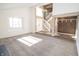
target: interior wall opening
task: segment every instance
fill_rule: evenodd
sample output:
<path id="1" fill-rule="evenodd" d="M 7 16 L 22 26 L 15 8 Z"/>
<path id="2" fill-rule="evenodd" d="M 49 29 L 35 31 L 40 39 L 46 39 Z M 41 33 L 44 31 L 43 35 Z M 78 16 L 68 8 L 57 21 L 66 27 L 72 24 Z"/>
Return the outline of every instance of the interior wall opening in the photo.
<path id="1" fill-rule="evenodd" d="M 51 24 L 52 20 L 53 17 L 52 16 L 53 6 L 52 8 L 53 4 L 51 2 L 50 4 L 46 4 L 41 6 L 36 7 L 36 32 L 42 33 L 45 34 L 50 34 L 51 36 L 52 32 L 52 22 Z"/>

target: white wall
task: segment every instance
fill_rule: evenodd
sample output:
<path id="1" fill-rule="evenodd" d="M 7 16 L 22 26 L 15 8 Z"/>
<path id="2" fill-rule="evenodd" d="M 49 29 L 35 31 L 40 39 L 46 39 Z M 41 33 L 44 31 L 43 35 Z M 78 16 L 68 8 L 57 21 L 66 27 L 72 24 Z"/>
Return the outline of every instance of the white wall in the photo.
<path id="1" fill-rule="evenodd" d="M 59 15 L 67 13 L 77 12 L 79 12 L 79 3 L 54 3 L 53 6 L 54 11 L 53 9 L 53 15 Z M 76 34 L 77 36 L 76 41 L 78 56 L 79 54 L 79 17 L 78 15 L 77 24 Z M 79 13 L 78 13 L 78 14 L 79 14 Z"/>
<path id="2" fill-rule="evenodd" d="M 32 32 L 36 32 L 36 10 L 33 6 L 31 9 L 31 16 L 30 16 L 32 24 L 31 22 L 30 24 L 32 27 Z"/>
<path id="3" fill-rule="evenodd" d="M 58 15 L 66 13 L 77 12 L 79 12 L 79 3 L 54 3 L 53 6 L 54 11 L 53 9 L 53 15 Z"/>
<path id="4" fill-rule="evenodd" d="M 34 31 L 34 27 L 33 29 L 34 26 L 33 23 L 34 19 L 33 15 L 34 17 L 33 13 L 34 15 L 34 8 L 26 7 L 20 7 L 22 8 L 18 7 L 20 8 L 11 8 L 3 10 L 0 10 L 0 38 L 8 37 L 17 35 L 27 33 L 33 32 Z M 22 22 L 23 20 L 22 25 L 23 25 L 22 29 L 11 29 L 9 25 L 9 17 L 22 17 L 23 18 Z"/>
<path id="5" fill-rule="evenodd" d="M 79 6 L 78 8 L 79 4 L 79 3 L 53 3 L 53 16 L 55 16 L 65 14 L 75 12 L 79 12 Z M 53 28 L 52 31 L 56 33 L 56 25 L 55 25 L 51 28 Z M 52 34 L 54 34 L 53 32 Z"/>
<path id="6" fill-rule="evenodd" d="M 78 7 L 79 6 L 79 3 L 53 3 L 53 14 L 54 16 L 57 16 L 57 15 L 67 14 L 67 13 L 74 13 L 75 11 L 76 13 L 79 12 L 79 7 Z M 76 15 L 76 14 L 73 14 L 73 15 Z M 55 28 L 56 28 L 56 27 Z M 56 30 L 56 29 L 55 29 Z"/>

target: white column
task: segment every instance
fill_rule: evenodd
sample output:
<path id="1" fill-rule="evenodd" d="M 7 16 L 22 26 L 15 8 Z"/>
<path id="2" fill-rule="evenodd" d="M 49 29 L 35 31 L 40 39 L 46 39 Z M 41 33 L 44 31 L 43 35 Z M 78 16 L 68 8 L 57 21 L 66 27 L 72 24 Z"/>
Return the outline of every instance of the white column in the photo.
<path id="1" fill-rule="evenodd" d="M 57 18 L 53 18 L 52 27 L 52 36 L 56 36 L 57 34 Z"/>
<path id="2" fill-rule="evenodd" d="M 77 39 L 76 37 L 76 42 L 78 54 L 79 57 L 79 15 L 77 18 L 77 24 L 76 29 L 76 33 Z"/>

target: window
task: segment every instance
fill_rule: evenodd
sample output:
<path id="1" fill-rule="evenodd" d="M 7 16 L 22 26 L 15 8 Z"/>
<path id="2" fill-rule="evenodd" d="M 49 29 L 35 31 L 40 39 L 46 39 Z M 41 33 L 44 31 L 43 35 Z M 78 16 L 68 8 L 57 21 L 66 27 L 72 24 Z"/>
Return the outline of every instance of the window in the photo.
<path id="1" fill-rule="evenodd" d="M 22 28 L 22 19 L 17 17 L 10 17 L 9 20 L 10 28 Z"/>

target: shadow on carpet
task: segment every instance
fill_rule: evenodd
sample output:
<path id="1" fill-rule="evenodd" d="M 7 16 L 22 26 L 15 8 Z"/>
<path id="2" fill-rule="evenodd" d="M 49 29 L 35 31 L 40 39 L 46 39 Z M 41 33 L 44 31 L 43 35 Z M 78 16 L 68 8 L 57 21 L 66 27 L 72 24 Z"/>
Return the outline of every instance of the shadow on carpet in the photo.
<path id="1" fill-rule="evenodd" d="M 5 45 L 0 45 L 0 56 L 9 56 L 9 53 Z"/>

